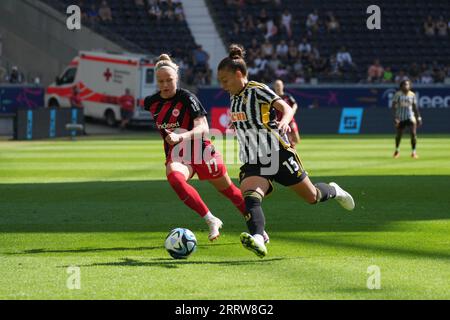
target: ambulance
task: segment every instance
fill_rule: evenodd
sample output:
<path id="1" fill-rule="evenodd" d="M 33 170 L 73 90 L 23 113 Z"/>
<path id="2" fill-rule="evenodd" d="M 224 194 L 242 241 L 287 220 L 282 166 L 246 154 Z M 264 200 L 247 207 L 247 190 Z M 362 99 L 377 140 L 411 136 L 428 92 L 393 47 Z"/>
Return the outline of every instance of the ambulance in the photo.
<path id="1" fill-rule="evenodd" d="M 126 88 L 130 89 L 131 93 L 135 98 L 136 103 L 134 112 L 131 122 L 136 123 L 149 123 L 153 121 L 149 112 L 143 109 L 143 101 L 145 97 L 156 92 L 155 70 L 150 58 L 144 55 L 130 54 L 120 54 L 96 51 L 81 51 L 64 70 L 60 76 L 46 89 L 45 100 L 46 107 L 61 108 L 69 108 L 74 85 L 78 87 L 84 110 L 84 116 L 95 119 L 104 120 L 108 125 L 113 126 L 121 119 L 120 107 L 118 103 L 118 98 L 125 94 Z"/>

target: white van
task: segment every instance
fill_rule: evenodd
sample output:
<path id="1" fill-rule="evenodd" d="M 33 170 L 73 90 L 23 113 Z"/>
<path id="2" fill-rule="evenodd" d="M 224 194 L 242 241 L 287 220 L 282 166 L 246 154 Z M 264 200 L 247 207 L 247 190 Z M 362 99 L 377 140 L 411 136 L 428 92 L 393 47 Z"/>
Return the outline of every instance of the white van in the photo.
<path id="1" fill-rule="evenodd" d="M 70 107 L 70 99 L 74 85 L 78 86 L 84 109 L 84 115 L 92 118 L 105 120 L 109 126 L 114 126 L 121 118 L 120 107 L 118 103 L 118 98 L 125 94 L 125 89 L 129 88 L 136 101 L 135 111 L 131 122 L 150 122 L 152 118 L 148 111 L 143 110 L 143 101 L 145 97 L 156 92 L 156 86 L 154 66 L 148 56 L 129 54 L 116 54 L 101 52 L 93 52 L 81 51 L 65 69 L 60 77 L 46 89 L 45 100 L 46 107 Z"/>

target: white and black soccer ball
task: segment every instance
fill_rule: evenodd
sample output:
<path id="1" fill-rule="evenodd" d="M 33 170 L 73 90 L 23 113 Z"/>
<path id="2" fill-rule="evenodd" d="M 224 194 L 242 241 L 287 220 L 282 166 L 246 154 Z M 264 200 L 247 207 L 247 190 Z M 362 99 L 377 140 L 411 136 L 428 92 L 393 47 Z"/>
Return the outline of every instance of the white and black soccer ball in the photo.
<path id="1" fill-rule="evenodd" d="M 197 241 L 195 236 L 193 232 L 187 229 L 183 228 L 176 228 L 169 232 L 165 240 L 165 247 L 169 254 L 175 259 L 185 259 L 189 257 L 192 253 L 196 251 L 197 245 Z"/>

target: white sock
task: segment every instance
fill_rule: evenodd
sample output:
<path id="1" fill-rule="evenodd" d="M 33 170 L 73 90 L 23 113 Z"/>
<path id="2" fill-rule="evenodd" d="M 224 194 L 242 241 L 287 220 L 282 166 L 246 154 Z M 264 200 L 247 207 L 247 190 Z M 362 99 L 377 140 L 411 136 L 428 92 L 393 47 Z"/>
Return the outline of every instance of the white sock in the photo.
<path id="1" fill-rule="evenodd" d="M 258 234 L 256 234 L 252 236 L 259 242 L 262 243 L 264 243 L 264 239 L 262 235 Z"/>
<path id="2" fill-rule="evenodd" d="M 212 220 L 212 219 L 216 217 L 213 215 L 212 214 L 209 210 L 208 213 L 202 218 L 206 221 Z"/>

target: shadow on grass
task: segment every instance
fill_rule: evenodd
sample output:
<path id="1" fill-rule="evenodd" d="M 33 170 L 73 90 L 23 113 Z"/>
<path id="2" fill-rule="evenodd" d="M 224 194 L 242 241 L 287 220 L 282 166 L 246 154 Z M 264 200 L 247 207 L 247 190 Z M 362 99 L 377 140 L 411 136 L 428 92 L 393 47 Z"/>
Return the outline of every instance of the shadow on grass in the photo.
<path id="1" fill-rule="evenodd" d="M 6 233 L 29 232 L 59 232 L 64 233 L 79 232 L 168 232 L 175 227 L 186 227 L 195 232 L 207 230 L 204 221 L 182 203 L 171 189 L 166 181 L 132 181 L 30 184 L 0 184 L 0 232 Z M 435 190 L 448 190 L 450 186 L 450 176 L 344 176 L 335 178 L 321 177 L 313 180 L 314 182 L 335 180 L 352 194 L 356 202 L 356 209 L 352 212 L 346 212 L 334 200 L 314 206 L 309 205 L 299 198 L 288 188 L 277 186 L 276 192 L 263 203 L 269 229 L 274 231 L 327 232 L 382 231 L 392 222 L 401 221 L 420 221 L 444 219 L 450 219 L 450 199 L 443 197 Z M 191 183 L 197 188 L 212 212 L 224 221 L 224 230 L 239 232 L 246 230 L 245 221 L 232 204 L 207 183 L 195 180 Z"/>
<path id="2" fill-rule="evenodd" d="M 85 265 L 80 265 L 80 267 L 99 267 L 103 266 L 132 267 L 152 267 L 171 268 L 178 268 L 185 265 L 208 265 L 231 266 L 254 265 L 267 264 L 278 261 L 286 260 L 288 258 L 274 258 L 254 260 L 233 260 L 211 261 L 202 261 L 182 260 L 178 260 L 167 258 L 160 258 L 152 259 L 149 261 L 141 261 L 133 259 L 125 258 L 121 259 L 121 261 L 113 262 L 100 263 L 96 263 Z"/>
<path id="3" fill-rule="evenodd" d="M 35 249 L 31 249 L 17 252 L 3 253 L 6 255 L 11 255 L 34 254 L 71 253 L 85 253 L 102 252 L 125 251 L 148 251 L 158 249 L 164 249 L 164 246 L 150 246 L 148 247 L 122 247 L 100 248 L 86 248 L 68 249 L 62 250 L 64 249 L 56 249 L 58 250 L 50 249 L 41 249 L 43 248 Z M 198 247 L 208 249 L 212 247 L 219 246 L 225 246 L 236 245 L 239 243 L 219 243 L 204 245 L 198 245 Z"/>
<path id="4" fill-rule="evenodd" d="M 278 234 L 276 238 L 294 243 L 303 243 L 321 246 L 325 246 L 329 247 L 354 250 L 355 249 L 376 254 L 391 255 L 417 258 L 438 259 L 446 261 L 450 261 L 450 253 L 431 251 L 412 249 L 398 246 L 394 247 L 385 246 L 385 245 L 365 243 L 359 243 L 354 241 L 348 242 L 339 241 L 336 237 L 324 238 L 311 238 L 300 235 L 299 236 Z"/>

